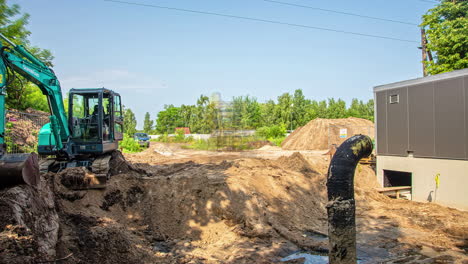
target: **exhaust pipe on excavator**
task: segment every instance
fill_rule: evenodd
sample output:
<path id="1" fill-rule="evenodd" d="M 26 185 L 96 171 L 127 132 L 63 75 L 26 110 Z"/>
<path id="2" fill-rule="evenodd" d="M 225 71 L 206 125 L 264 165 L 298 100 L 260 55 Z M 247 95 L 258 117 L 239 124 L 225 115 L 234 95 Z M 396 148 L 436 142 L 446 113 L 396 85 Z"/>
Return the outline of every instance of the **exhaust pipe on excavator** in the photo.
<path id="1" fill-rule="evenodd" d="M 356 167 L 360 159 L 368 156 L 372 153 L 373 145 L 372 141 L 368 136 L 362 135 L 357 135 L 348 139 L 340 145 L 330 163 L 327 180 L 328 200 L 327 208 L 328 218 L 329 248 L 329 264 L 347 264 L 356 263 L 357 259 L 356 246 L 355 202 L 354 197 L 354 175 Z"/>

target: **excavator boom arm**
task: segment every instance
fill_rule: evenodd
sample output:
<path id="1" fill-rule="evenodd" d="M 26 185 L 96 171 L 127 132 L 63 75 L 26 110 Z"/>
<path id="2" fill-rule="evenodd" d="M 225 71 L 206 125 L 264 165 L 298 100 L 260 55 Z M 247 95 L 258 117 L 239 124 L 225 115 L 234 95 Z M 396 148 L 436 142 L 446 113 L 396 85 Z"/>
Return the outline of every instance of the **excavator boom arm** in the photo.
<path id="1" fill-rule="evenodd" d="M 63 148 L 63 143 L 67 141 L 70 135 L 67 118 L 64 105 L 60 84 L 54 72 L 41 61 L 28 52 L 22 45 L 15 45 L 0 33 L 0 37 L 12 46 L 11 48 L 1 45 L 0 76 L 0 93 L 5 94 L 6 86 L 6 74 L 8 68 L 18 73 L 25 78 L 38 86 L 42 92 L 47 98 L 49 103 L 51 114 L 51 123 L 52 131 L 54 135 L 57 149 L 59 150 Z M 4 96 L 0 95 L 0 112 L 4 112 L 5 105 L 4 100 Z M 0 125 L 0 134 L 4 128 L 3 121 Z"/>

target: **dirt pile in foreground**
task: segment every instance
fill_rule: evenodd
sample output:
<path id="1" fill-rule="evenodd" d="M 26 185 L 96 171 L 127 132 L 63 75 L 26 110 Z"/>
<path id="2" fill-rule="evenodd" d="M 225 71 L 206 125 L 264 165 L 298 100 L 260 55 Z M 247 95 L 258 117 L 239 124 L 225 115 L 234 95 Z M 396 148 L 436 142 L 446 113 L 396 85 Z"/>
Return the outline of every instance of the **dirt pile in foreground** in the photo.
<path id="1" fill-rule="evenodd" d="M 326 178 L 327 162 L 322 156 L 314 157 L 295 153 L 290 156 L 272 160 L 253 158 L 239 158 L 212 163 L 197 163 L 192 161 L 169 164 L 140 164 L 134 169 L 122 170 L 112 177 L 104 191 L 95 190 L 71 191 L 61 184 L 61 175 L 70 173 L 69 169 L 60 174 L 47 174 L 55 194 L 55 207 L 59 216 L 60 232 L 57 238 L 56 255 L 41 259 L 64 259 L 59 263 L 278 263 L 280 259 L 297 251 L 318 252 L 325 253 L 327 249 L 326 194 Z M 468 213 L 431 204 L 424 204 L 400 200 L 396 201 L 381 195 L 373 190 L 377 185 L 373 171 L 368 166 L 358 166 L 356 173 L 357 221 L 358 235 L 358 254 L 365 263 L 376 263 L 390 259 L 395 262 L 432 263 L 439 261 L 462 262 L 466 257 L 467 218 Z M 18 244 L 32 245 L 38 240 L 34 231 L 29 237 L 31 242 L 10 235 L 12 229 L 2 228 L 0 234 L 0 243 L 13 239 Z M 8 256 L 18 255 L 25 257 L 23 263 L 40 260 L 35 246 L 30 250 L 16 251 L 14 246 Z M 5 253 L 0 250 L 0 262 L 5 262 Z"/>
<path id="2" fill-rule="evenodd" d="M 36 188 L 25 185 L 17 186 L 7 189 L 0 190 L 0 263 L 34 263 L 42 261 L 47 261 L 55 259 L 56 253 L 56 246 L 58 241 L 59 225 L 59 219 L 54 202 L 55 198 L 51 186 L 49 177 L 41 177 L 41 184 Z"/>
<path id="3" fill-rule="evenodd" d="M 73 253 L 69 263 L 87 258 L 89 262 L 168 263 L 271 263 L 303 247 L 309 250 L 324 252 L 327 247 L 325 240 L 317 241 L 303 234 L 322 234 L 326 232 L 324 178 L 311 168 L 300 154 L 281 161 L 254 159 L 243 159 L 212 164 L 199 164 L 191 162 L 177 164 L 146 167 L 144 175 L 136 173 L 118 175 L 112 178 L 105 192 L 89 191 L 75 195 L 63 195 L 58 199 L 63 233 L 60 239 L 60 257 Z M 312 210 L 301 210 L 302 206 Z M 111 237 L 113 243 L 106 243 Z"/>
<path id="4" fill-rule="evenodd" d="M 367 135 L 373 138 L 374 136 L 374 124 L 369 120 L 358 118 L 351 117 L 344 119 L 324 119 L 318 118 L 311 121 L 304 126 L 297 129 L 285 139 L 281 145 L 284 150 L 321 150 L 328 149 L 330 144 L 335 144 L 339 145 L 344 142 L 348 138 L 357 134 L 362 134 Z M 347 135 L 343 138 L 340 137 L 340 129 L 346 129 Z"/>

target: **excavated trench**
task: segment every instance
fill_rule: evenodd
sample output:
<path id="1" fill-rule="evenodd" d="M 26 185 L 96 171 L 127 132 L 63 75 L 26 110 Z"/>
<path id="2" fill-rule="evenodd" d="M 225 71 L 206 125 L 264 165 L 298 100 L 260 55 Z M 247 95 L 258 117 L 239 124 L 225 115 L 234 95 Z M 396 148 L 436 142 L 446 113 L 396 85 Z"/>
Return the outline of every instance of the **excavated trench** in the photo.
<path id="1" fill-rule="evenodd" d="M 101 262 L 156 263 L 189 263 L 272 263 L 296 251 L 303 249 L 326 252 L 327 248 L 326 241 L 304 236 L 304 232 L 323 233 L 326 229 L 324 206 L 324 179 L 314 188 L 307 182 L 319 174 L 310 167 L 300 154 L 290 158 L 297 168 L 297 172 L 274 161 L 260 160 L 241 160 L 211 164 L 200 164 L 189 162 L 178 164 L 152 166 L 141 164 L 130 166 L 128 170 L 113 177 L 105 191 L 71 191 L 59 185 L 56 190 L 62 233 L 59 239 L 58 256 L 62 257 L 73 253 L 69 263 L 79 260 L 91 263 Z M 77 171 L 67 170 L 57 176 L 63 178 L 72 175 L 76 177 Z M 266 175 L 259 175 L 265 165 L 272 169 Z M 315 208 L 310 211 L 300 210 L 303 206 Z M 302 188 L 292 187 L 302 182 Z M 312 194 L 320 194 L 318 199 Z"/>
<path id="2" fill-rule="evenodd" d="M 25 185 L 0 191 L 0 263 L 41 263 L 53 261 L 57 263 L 278 263 L 283 258 L 297 252 L 326 253 L 328 249 L 326 204 L 326 161 L 308 161 L 302 154 L 296 153 L 291 156 L 272 160 L 250 158 L 204 164 L 189 162 L 162 165 L 130 164 L 121 156 L 113 157 L 112 176 L 105 190 L 72 191 L 63 184 L 68 177 L 79 177 L 86 172 L 80 169 L 69 169 L 57 174 L 43 174 L 41 189 L 35 190 Z M 402 227 L 414 227 L 414 223 L 410 223 L 396 214 L 411 215 L 414 222 L 421 218 L 405 203 L 390 206 L 392 200 L 371 191 L 372 170 L 367 167 L 359 167 L 356 178 L 358 249 L 379 248 L 387 252 L 385 258 L 405 256 L 415 261 L 426 261 L 432 258 L 419 252 L 429 238 L 414 237 L 420 242 L 409 241 L 402 233 Z M 463 243 L 463 238 L 467 233 L 461 220 L 454 220 L 468 215 L 458 211 L 450 211 L 443 217 L 435 219 L 435 228 L 446 228 L 447 237 L 434 243 L 440 249 L 437 257 L 444 256 L 449 259 L 463 259 L 460 254 L 448 250 L 456 243 Z M 377 249 L 375 254 L 369 254 L 368 264 L 383 259 Z M 450 226 L 444 225 L 443 220 L 451 218 Z M 383 204 L 389 204 L 384 212 L 380 211 Z M 294 260 L 289 263 L 303 263 Z M 431 232 L 427 229 L 419 231 Z"/>

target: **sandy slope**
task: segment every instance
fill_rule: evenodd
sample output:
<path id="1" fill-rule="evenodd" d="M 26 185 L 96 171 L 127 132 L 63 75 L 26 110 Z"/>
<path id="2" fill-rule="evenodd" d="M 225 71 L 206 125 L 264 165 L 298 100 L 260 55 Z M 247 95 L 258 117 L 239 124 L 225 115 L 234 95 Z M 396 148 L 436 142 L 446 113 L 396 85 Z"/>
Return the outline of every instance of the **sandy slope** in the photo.
<path id="1" fill-rule="evenodd" d="M 282 258 L 296 251 L 325 252 L 327 248 L 326 197 L 326 172 L 328 165 L 328 157 L 317 151 L 307 151 L 300 153 L 273 149 L 231 153 L 184 150 L 177 145 L 153 144 L 151 148 L 141 153 L 125 155 L 134 165 L 134 171 L 124 167 L 119 174 L 112 177 L 105 191 L 71 191 L 61 184 L 60 175 L 48 175 L 55 194 L 55 207 L 60 218 L 60 231 L 55 258 L 67 257 L 60 263 L 276 263 Z M 377 185 L 374 173 L 370 167 L 358 166 L 356 173 L 357 221 L 358 229 L 358 253 L 366 263 L 447 263 L 468 261 L 466 254 L 468 231 L 468 213 L 436 205 L 387 198 L 373 190 Z M 35 254 L 13 249 L 8 254 L 31 255 L 34 260 Z M 6 233 L 13 235 L 14 230 L 0 229 L 0 243 Z M 0 263 L 4 258 L 4 251 L 0 251 Z M 158 154 L 163 148 L 166 155 Z"/>

